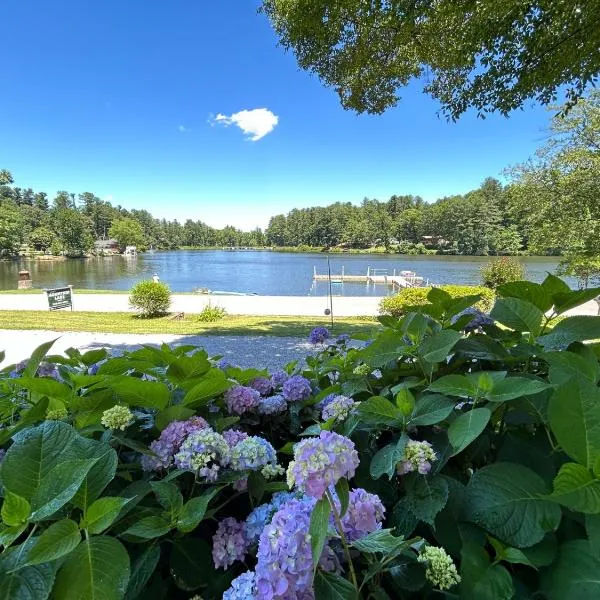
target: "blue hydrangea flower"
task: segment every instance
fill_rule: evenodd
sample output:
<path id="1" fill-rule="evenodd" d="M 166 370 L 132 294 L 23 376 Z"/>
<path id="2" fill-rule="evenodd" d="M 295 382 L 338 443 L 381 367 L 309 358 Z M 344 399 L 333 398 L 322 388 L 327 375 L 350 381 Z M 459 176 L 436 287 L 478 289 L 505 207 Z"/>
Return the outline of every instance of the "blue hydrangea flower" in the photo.
<path id="1" fill-rule="evenodd" d="M 257 555 L 256 576 L 257 598 L 261 600 L 285 600 L 313 598 L 313 564 L 309 531 L 310 515 L 315 501 L 305 500 L 291 500 L 275 513 L 270 524 L 266 526 L 261 535 Z"/>
<path id="2" fill-rule="evenodd" d="M 271 376 L 271 384 L 274 389 L 279 388 L 291 377 L 286 371 L 280 370 L 275 372 Z"/>
<path id="3" fill-rule="evenodd" d="M 349 541 L 355 541 L 376 530 L 381 528 L 381 524 L 385 513 L 385 509 L 380 499 L 377 495 L 366 492 L 364 489 L 358 488 L 350 492 L 348 508 L 344 516 L 341 521 L 344 532 Z"/>
<path id="4" fill-rule="evenodd" d="M 272 391 L 273 387 L 272 383 L 270 379 L 265 377 L 257 377 L 250 382 L 249 386 L 259 392 L 261 396 L 265 397 L 269 395 Z"/>
<path id="5" fill-rule="evenodd" d="M 335 397 L 325 405 L 322 411 L 322 419 L 326 421 L 330 419 L 334 419 L 339 422 L 346 420 L 354 411 L 356 407 L 359 403 L 357 403 L 351 398 L 341 395 Z"/>
<path id="6" fill-rule="evenodd" d="M 262 398 L 259 402 L 257 409 L 257 413 L 264 415 L 271 415 L 281 413 L 287 411 L 287 403 L 285 399 L 282 395 L 275 395 L 270 397 Z"/>
<path id="7" fill-rule="evenodd" d="M 264 528 L 270 523 L 273 516 L 282 506 L 291 500 L 297 499 L 297 494 L 290 492 L 277 492 L 272 497 L 271 502 L 263 504 L 254 509 L 246 519 L 245 528 L 246 536 L 250 543 L 257 542 Z"/>
<path id="8" fill-rule="evenodd" d="M 257 436 L 251 436 L 237 443 L 231 450 L 230 458 L 231 466 L 234 470 L 256 470 L 260 469 L 267 464 L 276 462 L 276 452 L 272 445 L 265 439 Z"/>
<path id="9" fill-rule="evenodd" d="M 353 443 L 350 439 L 331 431 L 321 431 L 319 438 L 309 438 L 301 441 L 294 447 L 294 460 L 289 464 L 287 474 L 288 484 L 290 488 L 294 486 L 299 490 L 315 498 L 320 499 L 328 488 L 335 485 L 341 478 L 352 478 L 359 463 L 358 454 Z"/>
<path id="10" fill-rule="evenodd" d="M 232 581 L 231 586 L 223 595 L 223 600 L 255 600 L 257 596 L 255 572 L 247 571 L 236 578 Z"/>
<path id="11" fill-rule="evenodd" d="M 215 567 L 226 569 L 236 561 L 244 559 L 248 546 L 248 541 L 246 538 L 244 530 L 244 523 L 230 517 L 221 521 L 213 538 L 212 554 Z"/>
<path id="12" fill-rule="evenodd" d="M 323 343 L 330 338 L 330 333 L 328 329 L 320 326 L 313 329 L 309 335 L 309 342 L 313 344 L 318 344 Z"/>
<path id="13" fill-rule="evenodd" d="M 174 456 L 178 451 L 185 438 L 192 433 L 209 427 L 208 423 L 201 417 L 196 416 L 184 421 L 173 421 L 162 431 L 159 438 L 150 444 L 150 448 L 156 456 L 143 455 L 141 461 L 143 470 L 147 471 L 158 470 L 162 468 L 168 468 L 173 464 Z"/>
<path id="14" fill-rule="evenodd" d="M 230 429 L 223 432 L 222 434 L 224 438 L 230 447 L 231 448 L 243 440 L 248 438 L 248 434 L 244 432 L 234 429 Z"/>
<path id="15" fill-rule="evenodd" d="M 57 367 L 53 363 L 42 362 L 39 366 L 37 370 L 37 375 L 40 377 L 49 377 L 54 379 L 58 381 L 62 379 L 59 374 Z"/>
<path id="16" fill-rule="evenodd" d="M 222 370 L 226 370 L 230 368 L 234 368 L 237 366 L 232 363 L 226 358 L 221 358 L 217 363 L 217 367 Z"/>
<path id="17" fill-rule="evenodd" d="M 102 363 L 94 363 L 89 367 L 87 372 L 89 376 L 90 375 L 96 375 L 100 367 L 100 364 Z"/>
<path id="18" fill-rule="evenodd" d="M 466 332 L 474 331 L 480 329 L 485 326 L 489 326 L 494 325 L 494 320 L 485 313 L 474 307 L 469 307 L 452 318 L 452 324 L 456 323 L 463 315 L 472 315 L 473 319 L 462 328 Z"/>
<path id="19" fill-rule="evenodd" d="M 210 429 L 203 429 L 189 435 L 181 445 L 179 452 L 174 457 L 175 463 L 178 468 L 197 472 L 198 476 L 204 478 L 208 481 L 216 481 L 221 468 L 228 466 L 230 459 L 230 448 L 223 436 Z"/>
<path id="20" fill-rule="evenodd" d="M 225 392 L 225 399 L 228 410 L 231 414 L 242 414 L 256 407 L 260 400 L 260 393 L 253 388 L 239 385 L 231 388 Z"/>
<path id="21" fill-rule="evenodd" d="M 283 397 L 289 402 L 302 401 L 308 399 L 312 393 L 310 382 L 305 378 L 299 375 L 296 375 L 289 378 L 283 385 Z"/>

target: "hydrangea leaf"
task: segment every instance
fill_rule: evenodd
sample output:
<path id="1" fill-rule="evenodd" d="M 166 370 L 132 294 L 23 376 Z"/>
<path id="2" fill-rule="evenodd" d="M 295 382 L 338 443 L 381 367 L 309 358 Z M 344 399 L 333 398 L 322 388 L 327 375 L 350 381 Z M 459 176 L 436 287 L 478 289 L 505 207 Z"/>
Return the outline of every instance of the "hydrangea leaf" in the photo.
<path id="1" fill-rule="evenodd" d="M 69 519 L 63 519 L 52 524 L 36 539 L 26 555 L 26 560 L 28 565 L 33 565 L 52 561 L 68 554 L 76 548 L 81 540 L 81 533 L 76 523 Z"/>
<path id="2" fill-rule="evenodd" d="M 490 315 L 490 317 L 511 329 L 521 332 L 529 332 L 535 336 L 539 335 L 544 315 L 543 311 L 530 302 L 516 298 L 501 298 L 496 301 Z"/>
<path id="3" fill-rule="evenodd" d="M 313 562 L 314 568 L 316 569 L 324 547 L 327 538 L 331 508 L 328 498 L 324 497 L 317 501 L 311 513 L 309 530 Z"/>
<path id="4" fill-rule="evenodd" d="M 408 505 L 412 513 L 421 520 L 432 525 L 436 515 L 444 508 L 448 499 L 449 491 L 448 484 L 443 476 L 435 476 L 431 477 L 414 474 L 405 478 L 406 494 Z"/>
<path id="5" fill-rule="evenodd" d="M 315 600 L 358 600 L 357 591 L 350 582 L 339 575 L 334 573 L 330 573 L 319 570 L 316 574 L 314 584 L 315 596 Z"/>
<path id="6" fill-rule="evenodd" d="M 554 491 L 548 498 L 574 511 L 578 511 L 587 514 L 596 514 L 600 513 L 600 481 L 593 476 L 588 469 L 583 466 L 576 463 L 567 463 L 562 465 L 558 474 L 554 480 Z"/>
<path id="7" fill-rule="evenodd" d="M 451 414 L 455 406 L 455 401 L 441 394 L 426 394 L 417 399 L 412 415 L 409 420 L 409 425 L 418 426 L 434 425 L 442 421 Z"/>
<path id="8" fill-rule="evenodd" d="M 452 422 L 448 430 L 448 436 L 452 449 L 452 456 L 454 456 L 462 451 L 478 437 L 483 431 L 489 422 L 491 415 L 491 411 L 486 408 L 475 408 L 462 414 Z"/>

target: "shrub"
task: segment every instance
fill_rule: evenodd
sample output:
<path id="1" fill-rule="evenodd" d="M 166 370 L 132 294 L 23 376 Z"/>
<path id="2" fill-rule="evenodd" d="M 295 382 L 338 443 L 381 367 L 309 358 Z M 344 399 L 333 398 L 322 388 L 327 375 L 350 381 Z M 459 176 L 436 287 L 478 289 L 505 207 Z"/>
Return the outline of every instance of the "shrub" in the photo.
<path id="1" fill-rule="evenodd" d="M 464 330 L 460 317 L 466 303 L 435 287 L 430 293 L 430 310 L 387 321 L 371 342 L 359 348 L 332 342 L 310 357 L 303 371 L 292 363 L 282 372 L 230 367 L 224 373 L 202 348 L 145 347 L 114 357 L 102 349 L 45 357 L 52 344 L 43 344 L 27 362 L 0 370 L 0 542 L 0 586 L 6 598 L 36 600 L 173 598 L 215 600 L 373 599 L 432 600 L 443 597 L 484 600 L 585 600 L 599 597 L 600 545 L 600 432 L 600 365 L 593 340 L 600 339 L 600 317 L 567 316 L 551 329 L 548 306 L 559 316 L 598 294 L 600 290 L 572 291 L 560 279 L 550 275 L 543 284 L 516 282 L 505 286 L 490 315 L 502 326 Z"/>
<path id="2" fill-rule="evenodd" d="M 525 278 L 525 269 L 523 265 L 517 258 L 508 256 L 504 256 L 492 259 L 481 268 L 481 272 L 482 282 L 484 286 L 494 290 L 503 284 L 521 280 Z"/>
<path id="3" fill-rule="evenodd" d="M 171 301 L 171 293 L 169 287 L 165 284 L 161 282 L 156 283 L 152 281 L 142 281 L 133 286 L 130 292 L 129 301 L 130 306 L 140 313 L 144 317 L 150 317 L 162 315 L 168 312 Z"/>
<path id="4" fill-rule="evenodd" d="M 223 319 L 227 314 L 226 310 L 222 307 L 218 306 L 212 306 L 209 302 L 202 310 L 197 316 L 197 320 L 201 322 L 215 322 Z"/>
<path id="5" fill-rule="evenodd" d="M 420 287 L 418 288 L 404 288 L 396 295 L 383 298 L 380 303 L 380 313 L 384 315 L 388 315 L 399 318 L 411 310 L 431 304 L 428 299 L 428 295 L 433 288 L 429 287 Z M 493 304 L 495 295 L 493 291 L 488 288 L 479 286 L 470 286 L 446 285 L 439 288 L 447 292 L 451 297 L 456 299 L 474 295 L 482 296 L 475 306 L 480 310 L 484 312 L 489 312 Z"/>
<path id="6" fill-rule="evenodd" d="M 579 289 L 587 289 L 591 283 L 597 284 L 600 280 L 600 257 L 592 257 L 577 255 L 571 255 L 563 258 L 559 264 L 556 273 L 559 275 L 565 275 L 577 278 Z"/>

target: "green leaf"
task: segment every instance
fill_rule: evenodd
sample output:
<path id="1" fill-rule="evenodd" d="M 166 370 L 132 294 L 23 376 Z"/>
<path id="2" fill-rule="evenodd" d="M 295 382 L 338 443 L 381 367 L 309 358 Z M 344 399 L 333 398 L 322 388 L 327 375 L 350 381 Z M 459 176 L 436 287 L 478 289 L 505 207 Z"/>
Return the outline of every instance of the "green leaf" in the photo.
<path id="1" fill-rule="evenodd" d="M 396 405 L 400 410 L 404 416 L 408 416 L 412 414 L 415 404 L 415 398 L 411 391 L 406 387 L 402 386 L 398 391 L 395 397 L 395 401 Z"/>
<path id="2" fill-rule="evenodd" d="M 0 525 L 0 546 L 7 548 L 12 545 L 15 540 L 17 540 L 28 527 L 27 523 L 19 526 L 8 527 Z"/>
<path id="3" fill-rule="evenodd" d="M 521 332 L 529 332 L 536 336 L 540 333 L 542 323 L 544 316 L 544 312 L 530 302 L 516 298 L 499 298 L 495 303 L 490 315 L 494 320 L 514 330 Z"/>
<path id="4" fill-rule="evenodd" d="M 572 510 L 588 514 L 595 514 L 600 513 L 600 480 L 594 478 L 590 472 L 583 466 L 576 463 L 567 463 L 562 465 L 558 474 L 554 480 L 554 491 L 548 498 Z"/>
<path id="5" fill-rule="evenodd" d="M 360 358 L 367 364 L 374 368 L 385 366 L 388 363 L 397 359 L 400 354 L 399 348 L 404 345 L 402 338 L 397 331 L 390 329 L 386 329 L 375 337 L 371 344 L 359 352 Z"/>
<path id="6" fill-rule="evenodd" d="M 600 456 L 600 392 L 597 386 L 586 379 L 580 377 L 571 380 L 559 387 L 551 397 L 548 409 L 548 415 L 551 428 L 559 444 L 569 457 L 591 470 Z"/>
<path id="7" fill-rule="evenodd" d="M 585 525 L 588 539 L 594 555 L 598 558 L 600 558 L 600 514 L 590 515 L 589 514 L 585 516 Z"/>
<path id="8" fill-rule="evenodd" d="M 186 394 L 183 400 L 183 405 L 195 409 L 207 403 L 213 398 L 225 392 L 232 384 L 227 378 L 224 372 L 218 369 L 211 369 L 202 381 L 190 389 Z"/>
<path id="9" fill-rule="evenodd" d="M 476 393 L 476 388 L 468 378 L 462 375 L 455 374 L 444 376 L 431 383 L 428 388 L 429 391 L 453 396 L 464 397 L 474 397 Z"/>
<path id="10" fill-rule="evenodd" d="M 180 420 L 181 421 L 187 420 L 195 414 L 193 410 L 181 405 L 177 405 L 168 407 L 156 415 L 155 421 L 155 425 L 158 430 L 161 431 L 167 427 L 171 422 Z"/>
<path id="11" fill-rule="evenodd" d="M 63 519 L 52 524 L 36 539 L 27 554 L 26 559 L 26 565 L 33 565 L 52 561 L 62 557 L 73 551 L 79 544 L 81 540 L 81 534 L 76 523 L 69 519 Z"/>
<path id="12" fill-rule="evenodd" d="M 569 286 L 560 278 L 550 273 L 549 272 L 541 285 L 553 298 L 558 294 L 564 293 L 568 293 L 571 291 Z"/>
<path id="13" fill-rule="evenodd" d="M 40 521 L 52 515 L 74 497 L 89 472 L 95 463 L 97 459 L 74 459 L 65 461 L 53 468 L 50 472 L 45 475 L 31 500 L 32 513 L 30 521 Z"/>
<path id="14" fill-rule="evenodd" d="M 378 451 L 371 460 L 370 467 L 370 473 L 373 478 L 377 479 L 386 473 L 390 481 L 395 473 L 398 462 L 402 459 L 407 440 L 407 436 L 403 435 L 397 441 L 387 445 Z"/>
<path id="15" fill-rule="evenodd" d="M 87 510 L 85 517 L 81 522 L 81 528 L 86 529 L 92 534 L 97 534 L 101 533 L 106 529 L 111 526 L 119 514 L 122 508 L 132 500 L 131 498 L 115 497 L 107 497 L 100 498 L 92 503 Z"/>
<path id="16" fill-rule="evenodd" d="M 539 337 L 537 341 L 547 350 L 556 349 L 561 350 L 573 343 L 579 341 L 581 342 L 600 339 L 600 317 L 583 315 L 568 317 L 558 322 L 549 334 Z"/>
<path id="17" fill-rule="evenodd" d="M 11 428 L 6 428 L 0 431 L 0 446 L 4 445 L 7 441 L 23 430 L 40 421 L 44 421 L 48 407 L 49 401 L 46 397 L 40 400 L 29 409 L 22 412 L 20 421 L 16 425 Z"/>
<path id="18" fill-rule="evenodd" d="M 435 363 L 445 361 L 455 344 L 462 338 L 462 334 L 453 330 L 447 329 L 439 332 L 425 339 L 420 348 L 420 353 L 423 359 L 430 363 Z"/>
<path id="19" fill-rule="evenodd" d="M 8 527 L 17 527 L 28 522 L 28 518 L 31 512 L 31 508 L 30 504 L 25 498 L 13 493 L 9 490 L 5 490 L 4 495 L 4 500 L 2 505 L 1 514 L 2 520 Z"/>
<path id="20" fill-rule="evenodd" d="M 38 377 L 34 378 L 23 378 L 15 379 L 14 383 L 20 387 L 33 393 L 42 396 L 46 396 L 50 398 L 61 399 L 66 399 L 70 397 L 71 393 L 71 388 L 63 383 L 57 381 L 51 378 L 43 377 Z"/>
<path id="21" fill-rule="evenodd" d="M 479 334 L 472 334 L 458 341 L 454 348 L 454 350 L 457 354 L 480 360 L 495 361 L 504 361 L 509 357 L 509 353 L 504 346 L 487 335 Z"/>
<path id="22" fill-rule="evenodd" d="M 575 540 L 566 542 L 561 545 L 558 558 L 544 574 L 541 588 L 548 600 L 589 600 L 600 597 L 600 558 L 592 552 L 591 544 L 585 540 Z"/>
<path id="23" fill-rule="evenodd" d="M 142 594 L 147 583 L 157 567 L 161 552 L 159 545 L 152 545 L 145 549 L 135 560 L 131 568 L 131 574 L 125 600 L 135 600 Z"/>
<path id="24" fill-rule="evenodd" d="M 90 350 L 86 352 L 81 356 L 81 360 L 85 365 L 90 366 L 99 362 L 107 358 L 109 354 L 105 348 L 101 348 L 97 349 Z"/>
<path id="25" fill-rule="evenodd" d="M 492 390 L 485 394 L 485 398 L 491 402 L 502 402 L 511 400 L 525 396 L 532 396 L 550 388 L 551 386 L 543 381 L 521 377 L 507 377 L 507 378 L 495 383 Z"/>
<path id="26" fill-rule="evenodd" d="M 388 425 L 397 424 L 403 420 L 403 414 L 392 402 L 381 396 L 373 396 L 365 401 L 360 403 L 357 410 L 359 417 L 365 423 L 375 425 Z"/>
<path id="27" fill-rule="evenodd" d="M 44 343 L 34 350 L 23 372 L 23 377 L 34 377 L 41 362 L 58 338 Z"/>
<path id="28" fill-rule="evenodd" d="M 416 474 L 405 478 L 406 495 L 408 506 L 412 513 L 421 520 L 433 526 L 434 518 L 444 507 L 448 499 L 449 491 L 448 485 L 444 477 L 439 475 L 431 477 Z"/>
<path id="29" fill-rule="evenodd" d="M 514 596 L 514 590 L 512 578 L 509 572 L 502 565 L 491 565 L 487 554 L 483 548 L 469 539 L 464 543 L 461 554 L 461 571 L 460 600 L 511 600 Z"/>
<path id="30" fill-rule="evenodd" d="M 393 536 L 391 529 L 379 529 L 371 533 L 350 543 L 350 546 L 355 548 L 361 552 L 370 554 L 379 553 L 385 554 L 389 556 L 393 555 L 409 546 L 411 542 L 406 540 L 402 537 Z"/>
<path id="31" fill-rule="evenodd" d="M 400 536 L 407 537 L 413 533 L 419 522 L 419 519 L 410 511 L 407 499 L 403 496 L 395 505 L 392 512 L 392 521 L 391 523 L 394 527 L 394 532 Z"/>
<path id="32" fill-rule="evenodd" d="M 129 558 L 127 551 L 117 539 L 106 536 L 97 536 L 84 541 L 70 555 L 58 573 L 53 592 L 53 600 L 121 600 L 125 593 L 130 575 Z"/>
<path id="33" fill-rule="evenodd" d="M 569 310 L 600 296 L 600 288 L 589 288 L 587 289 L 570 291 L 555 294 L 554 298 L 555 304 L 555 312 L 559 315 Z"/>
<path id="34" fill-rule="evenodd" d="M 177 522 L 177 527 L 179 531 L 186 533 L 193 531 L 203 519 L 207 510 L 210 501 L 214 498 L 221 488 L 217 487 L 205 491 L 201 496 L 192 498 L 184 505 L 179 514 L 179 518 Z"/>
<path id="35" fill-rule="evenodd" d="M 171 528 L 170 524 L 163 518 L 158 516 L 149 516 L 141 519 L 126 530 L 124 533 L 136 537 L 146 539 L 151 539 L 159 537 L 169 532 Z"/>
<path id="36" fill-rule="evenodd" d="M 15 548 L 3 554 L 0 564 L 0 600 L 44 600 L 48 598 L 52 589 L 55 575 L 55 569 L 53 565 L 47 563 L 34 566 L 21 567 L 21 548 Z M 29 545 L 24 545 L 26 549 Z"/>
<path id="37" fill-rule="evenodd" d="M 415 407 L 412 415 L 409 420 L 409 424 L 413 426 L 419 426 L 434 425 L 446 419 L 452 412 L 455 406 L 455 402 L 443 395 L 439 394 L 425 394 L 416 401 Z"/>
<path id="38" fill-rule="evenodd" d="M 327 538 L 331 508 L 328 498 L 325 496 L 317 501 L 312 511 L 310 519 L 309 531 L 314 569 L 316 570 L 320 558 Z"/>
<path id="39" fill-rule="evenodd" d="M 340 509 L 339 514 L 341 519 L 344 516 L 348 508 L 349 502 L 349 487 L 348 482 L 346 478 L 341 478 L 336 485 L 335 488 L 338 498 L 340 501 Z"/>
<path id="40" fill-rule="evenodd" d="M 183 497 L 177 486 L 172 483 L 161 481 L 156 482 L 149 482 L 160 504 L 170 515 L 171 521 L 174 521 L 181 510 L 183 506 Z"/>
<path id="41" fill-rule="evenodd" d="M 583 377 L 595 384 L 600 376 L 600 367 L 595 356 L 591 359 L 571 351 L 557 351 L 543 354 L 543 359 L 550 364 L 549 377 L 550 382 L 554 384 L 563 384 L 574 377 Z"/>
<path id="42" fill-rule="evenodd" d="M 475 408 L 462 414 L 452 422 L 447 432 L 450 443 L 452 447 L 452 452 L 451 456 L 454 456 L 462 451 L 478 437 L 483 431 L 487 425 L 491 417 L 491 411 L 486 408 Z"/>
<path id="43" fill-rule="evenodd" d="M 516 281 L 503 284 L 496 289 L 496 293 L 500 296 L 506 298 L 517 298 L 528 302 L 534 305 L 544 313 L 551 309 L 553 305 L 552 295 L 543 285 L 527 281 Z"/>
<path id="44" fill-rule="evenodd" d="M 212 568 L 207 569 L 206 565 L 212 565 L 212 560 L 211 547 L 204 539 L 187 536 L 180 539 L 176 539 L 172 546 L 170 561 L 170 572 L 177 586 L 186 591 L 192 591 L 197 589 L 203 585 L 207 585 L 211 579 L 215 577 L 215 570 Z"/>
<path id="45" fill-rule="evenodd" d="M 348 581 L 337 574 L 318 570 L 315 576 L 314 584 L 315 600 L 358 600 L 358 595 L 353 585 Z"/>
<path id="46" fill-rule="evenodd" d="M 122 402 L 132 406 L 162 410 L 166 408 L 170 397 L 169 389 L 164 383 L 144 380 L 128 376 L 119 376 L 109 380 L 111 388 L 116 398 Z"/>
<path id="47" fill-rule="evenodd" d="M 520 548 L 531 546 L 541 541 L 547 532 L 557 528 L 561 518 L 561 511 L 559 507 L 543 499 L 550 491 L 539 475 L 524 466 L 518 464 L 498 462 L 480 469 L 474 473 L 466 489 L 463 518 L 483 528 L 506 544 Z"/>
<path id="48" fill-rule="evenodd" d="M 92 502 L 97 499 L 108 484 L 112 481 L 116 471 L 118 460 L 116 451 L 107 444 L 100 444 L 91 440 L 85 440 L 86 447 L 82 448 L 82 452 L 89 454 L 96 459 L 96 463 L 90 470 L 72 501 L 78 507 L 84 509 Z"/>

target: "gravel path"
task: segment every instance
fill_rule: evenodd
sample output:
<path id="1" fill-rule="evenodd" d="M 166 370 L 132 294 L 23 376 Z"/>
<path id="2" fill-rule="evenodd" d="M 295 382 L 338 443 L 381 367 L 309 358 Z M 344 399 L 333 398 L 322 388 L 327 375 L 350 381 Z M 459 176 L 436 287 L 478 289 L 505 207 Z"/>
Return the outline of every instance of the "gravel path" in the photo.
<path id="1" fill-rule="evenodd" d="M 175 345 L 190 344 L 204 347 L 211 356 L 220 355 L 227 357 L 230 361 L 243 367 L 267 368 L 274 370 L 282 367 L 292 360 L 302 360 L 315 349 L 303 338 L 263 336 L 186 336 L 151 334 L 147 335 L 137 334 L 69 333 L 60 334 L 50 331 L 34 331 L 0 330 L 0 350 L 6 351 L 6 358 L 0 367 L 15 363 L 29 357 L 34 349 L 44 342 L 59 338 L 49 353 L 53 354 L 62 353 L 68 348 L 73 347 L 83 351 L 91 349 L 110 346 L 113 351 L 118 352 L 139 348 L 141 344 L 159 344 L 166 343 Z"/>

